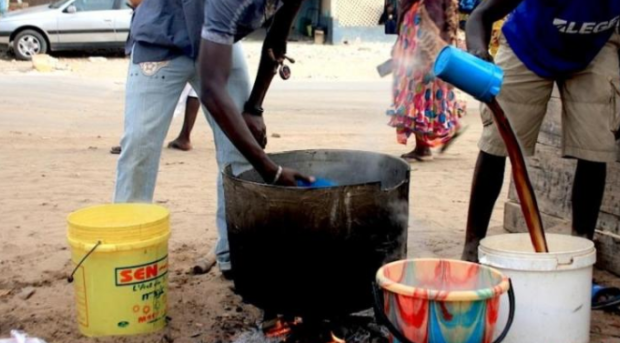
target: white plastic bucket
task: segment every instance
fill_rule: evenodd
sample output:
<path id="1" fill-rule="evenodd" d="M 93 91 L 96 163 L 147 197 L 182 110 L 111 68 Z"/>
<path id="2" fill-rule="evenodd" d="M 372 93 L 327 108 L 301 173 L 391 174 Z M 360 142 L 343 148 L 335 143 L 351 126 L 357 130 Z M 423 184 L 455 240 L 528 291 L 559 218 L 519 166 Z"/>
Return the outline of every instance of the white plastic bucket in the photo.
<path id="1" fill-rule="evenodd" d="M 479 263 L 498 269 L 505 275 L 511 278 L 516 296 L 516 311 L 513 325 L 504 343 L 590 343 L 591 293 L 593 266 L 596 261 L 596 250 L 593 243 L 586 239 L 564 235 L 546 234 L 550 253 L 540 254 L 534 252 L 529 234 L 509 234 L 489 237 L 482 241 L 479 248 Z M 506 297 L 502 297 L 498 325 L 506 322 L 508 305 Z M 497 332 L 501 332 L 503 328 L 498 326 Z"/>

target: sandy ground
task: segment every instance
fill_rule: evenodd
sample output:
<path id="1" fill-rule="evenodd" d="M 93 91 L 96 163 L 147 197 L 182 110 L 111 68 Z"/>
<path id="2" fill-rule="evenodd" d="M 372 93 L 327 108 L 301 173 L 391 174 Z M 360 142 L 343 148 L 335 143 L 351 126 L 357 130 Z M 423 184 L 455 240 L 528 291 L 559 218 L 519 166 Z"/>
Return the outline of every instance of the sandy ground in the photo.
<path id="1" fill-rule="evenodd" d="M 60 55 L 60 62 L 69 65 L 71 70 L 42 74 L 32 71 L 29 63 L 0 60 L 0 203 L 2 217 L 0 225 L 0 337 L 7 336 L 10 329 L 19 328 L 51 342 L 229 342 L 234 335 L 254 325 L 260 317 L 260 311 L 242 303 L 232 290 L 232 284 L 224 280 L 216 270 L 199 277 L 187 273 L 194 261 L 208 251 L 216 241 L 215 216 L 216 195 L 214 186 L 217 173 L 211 131 L 204 120 L 199 120 L 193 134 L 194 150 L 186 153 L 164 149 L 154 201 L 171 210 L 173 234 L 170 243 L 171 266 L 169 308 L 170 324 L 166 331 L 155 335 L 91 340 L 82 337 L 77 330 L 72 286 L 65 280 L 71 269 L 70 254 L 66 240 L 66 215 L 74 210 L 111 201 L 117 156 L 108 154 L 109 147 L 117 144 L 122 132 L 124 81 L 128 61 L 123 58 L 108 56 L 106 62 L 93 62 L 76 55 Z M 389 102 L 389 80 L 379 80 L 374 68 L 388 57 L 390 45 L 369 44 L 334 47 L 291 44 L 289 51 L 298 61 L 293 67 L 293 81 L 277 81 L 268 97 L 266 118 L 269 132 L 279 134 L 281 138 L 270 138 L 269 151 L 315 148 L 351 148 L 401 155 L 409 148 L 396 144 L 393 130 L 386 126 L 384 111 Z M 431 163 L 412 163 L 409 255 L 417 257 L 437 256 L 455 259 L 459 256 L 464 231 L 470 182 L 477 151 L 476 142 L 481 130 L 475 102 L 470 100 L 470 114 L 465 120 L 471 127 L 454 147 Z M 620 320 L 616 317 L 595 313 L 593 342 L 620 342 Z M 492 220 L 493 233 L 501 233 L 503 204 L 499 201 Z M 256 66 L 259 44 L 248 43 L 245 50 L 251 67 Z M 174 139 L 182 124 L 178 117 L 174 122 L 167 138 Z M 30 286 L 36 292 L 26 301 L 19 294 Z M 620 282 L 606 273 L 597 276 L 619 287 Z M 507 186 L 501 198 L 506 198 Z"/>

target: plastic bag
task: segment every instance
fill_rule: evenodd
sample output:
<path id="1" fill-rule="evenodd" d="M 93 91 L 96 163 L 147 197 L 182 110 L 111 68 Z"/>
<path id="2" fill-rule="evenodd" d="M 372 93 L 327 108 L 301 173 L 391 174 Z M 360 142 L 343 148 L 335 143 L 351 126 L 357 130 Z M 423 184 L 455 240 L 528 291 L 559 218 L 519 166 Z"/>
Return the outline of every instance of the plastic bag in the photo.
<path id="1" fill-rule="evenodd" d="M 0 339 L 0 343 L 46 343 L 44 340 L 36 338 L 29 337 L 25 332 L 17 330 L 12 330 L 11 333 L 11 338 L 5 339 Z"/>

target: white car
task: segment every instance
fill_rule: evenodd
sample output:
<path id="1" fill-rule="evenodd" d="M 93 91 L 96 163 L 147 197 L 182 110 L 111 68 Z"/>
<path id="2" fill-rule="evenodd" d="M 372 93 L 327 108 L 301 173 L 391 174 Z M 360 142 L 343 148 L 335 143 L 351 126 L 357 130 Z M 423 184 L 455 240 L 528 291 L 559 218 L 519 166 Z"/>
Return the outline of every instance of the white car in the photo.
<path id="1" fill-rule="evenodd" d="M 13 50 L 18 59 L 27 60 L 31 59 L 33 55 L 46 53 L 50 51 L 67 50 L 102 49 L 118 49 L 123 47 L 127 39 L 133 11 L 127 4 L 125 0 L 61 0 L 48 5 L 37 6 L 18 11 L 10 12 L 4 17 L 0 18 L 0 48 Z"/>

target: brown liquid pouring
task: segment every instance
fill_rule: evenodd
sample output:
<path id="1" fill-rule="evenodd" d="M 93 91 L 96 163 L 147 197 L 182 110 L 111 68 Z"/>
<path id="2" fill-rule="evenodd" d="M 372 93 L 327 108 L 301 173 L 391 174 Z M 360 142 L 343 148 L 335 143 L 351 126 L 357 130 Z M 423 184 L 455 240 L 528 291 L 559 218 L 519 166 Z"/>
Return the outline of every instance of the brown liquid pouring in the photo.
<path id="1" fill-rule="evenodd" d="M 535 251 L 539 253 L 544 253 L 549 252 L 543 228 L 542 220 L 535 195 L 531 184 L 523 155 L 515 135 L 505 114 L 496 99 L 486 104 L 493 114 L 496 125 L 505 143 L 511 163 L 513 176 L 516 190 L 521 204 L 521 208 L 525 218 L 526 223 Z"/>
<path id="2" fill-rule="evenodd" d="M 515 135 L 502 109 L 495 98 L 491 102 L 487 103 L 493 114 L 495 122 L 506 146 L 511 163 L 514 181 L 525 219 L 535 251 L 539 253 L 544 253 L 549 252 L 545 236 L 541 217 L 535 195 L 528 174 L 524 158 Z M 423 3 L 419 10 L 421 30 L 422 36 L 418 37 L 421 49 L 419 57 L 423 60 L 435 60 L 439 53 L 447 44 L 441 37 L 439 29 L 430 17 Z"/>

